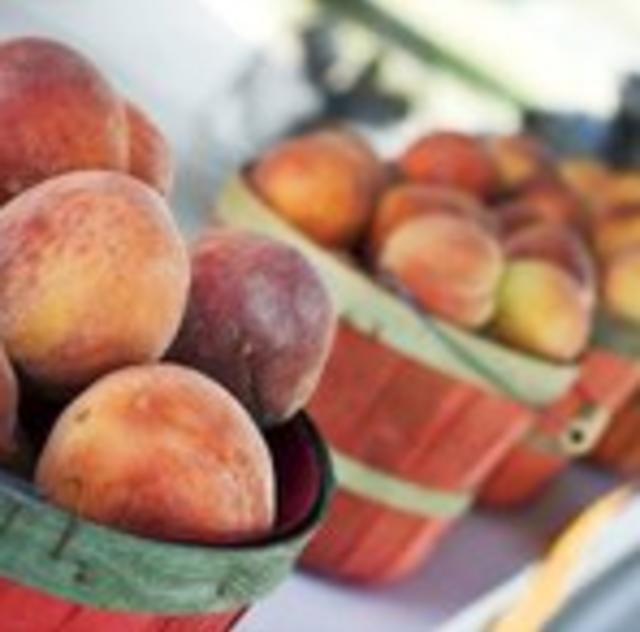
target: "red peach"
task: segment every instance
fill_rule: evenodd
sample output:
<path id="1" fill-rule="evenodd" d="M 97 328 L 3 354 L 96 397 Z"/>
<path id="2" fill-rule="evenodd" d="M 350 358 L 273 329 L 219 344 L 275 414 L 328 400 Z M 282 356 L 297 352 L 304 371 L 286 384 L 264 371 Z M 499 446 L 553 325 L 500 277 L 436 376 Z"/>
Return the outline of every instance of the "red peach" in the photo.
<path id="1" fill-rule="evenodd" d="M 8 203 L 0 215 L 0 334 L 12 359 L 33 379 L 56 391 L 80 387 L 108 371 L 125 365 L 149 361 L 160 357 L 168 347 L 178 327 L 186 301 L 189 278 L 188 256 L 172 215 L 163 198 L 148 186 L 128 175 L 112 172 L 76 172 L 51 179 L 25 192 Z"/>
<path id="2" fill-rule="evenodd" d="M 172 153 L 168 142 L 156 124 L 140 108 L 129 102 L 126 106 L 127 119 L 129 138 L 129 173 L 145 182 L 166 196 L 170 193 L 174 177 L 174 166 Z"/>
<path id="3" fill-rule="evenodd" d="M 383 248 L 378 263 L 379 269 L 405 290 L 425 309 L 465 327 L 474 328 L 483 326 L 492 317 L 494 296 L 503 268 L 503 258 L 500 246 L 491 234 L 480 226 L 462 218 L 441 214 L 423 216 L 407 221 L 390 236 Z"/>
<path id="4" fill-rule="evenodd" d="M 286 420 L 306 404 L 316 387 L 333 339 L 335 316 L 330 298 L 318 274 L 297 251 L 272 239 L 232 229 L 218 229 L 210 232 L 197 243 L 192 253 L 192 285 L 185 318 L 170 354 L 175 359 L 193 367 L 221 382 L 241 401 L 259 423 L 268 425 Z"/>
<path id="5" fill-rule="evenodd" d="M 493 162 L 484 144 L 478 139 L 464 134 L 451 132 L 440 132 L 423 137 L 413 144 L 400 158 L 399 167 L 406 178 L 412 181 L 427 184 L 438 184 L 460 189 L 482 199 L 489 197 L 495 192 L 498 176 Z"/>
<path id="6" fill-rule="evenodd" d="M 70 171 L 85 169 L 104 169 L 126 171 L 128 162 L 128 147 L 126 117 L 124 107 L 120 99 L 93 64 L 79 53 L 64 45 L 43 39 L 31 37 L 8 41 L 0 45 L 0 203 L 51 176 Z"/>
<path id="7" fill-rule="evenodd" d="M 248 414 L 230 394 L 217 384 L 193 370 L 169 364 L 160 364 L 125 368 L 101 378 L 67 407 L 56 423 L 38 463 L 36 481 L 40 490 L 52 503 L 84 518 L 142 536 L 161 539 L 213 543 L 252 539 L 266 534 L 273 526 L 275 514 L 275 485 L 272 461 L 266 444 Z"/>

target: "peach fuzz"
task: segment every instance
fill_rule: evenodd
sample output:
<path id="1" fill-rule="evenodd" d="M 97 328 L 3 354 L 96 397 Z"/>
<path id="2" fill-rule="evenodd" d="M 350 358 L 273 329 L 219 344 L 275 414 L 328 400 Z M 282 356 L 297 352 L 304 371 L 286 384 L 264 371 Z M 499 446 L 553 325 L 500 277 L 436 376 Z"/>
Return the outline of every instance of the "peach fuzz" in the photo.
<path id="1" fill-rule="evenodd" d="M 601 259 L 607 259 L 622 251 L 633 247 L 640 246 L 640 204 L 632 204 L 605 209 L 595 217 L 592 223 L 592 238 L 596 253 Z"/>
<path id="2" fill-rule="evenodd" d="M 168 142 L 159 128 L 144 111 L 129 101 L 126 108 L 129 144 L 129 162 L 128 169 L 129 173 L 145 182 L 166 196 L 170 193 L 174 178 L 174 165 L 172 153 Z"/>
<path id="3" fill-rule="evenodd" d="M 373 254 L 377 253 L 391 234 L 403 223 L 418 216 L 435 213 L 443 213 L 463 217 L 489 227 L 493 226 L 492 217 L 473 197 L 458 190 L 440 186 L 405 183 L 390 187 L 381 198 L 374 215 L 369 237 L 369 248 Z"/>
<path id="4" fill-rule="evenodd" d="M 51 179 L 25 192 L 7 204 L 0 215 L 0 333 L 10 357 L 34 380 L 55 391 L 81 387 L 108 371 L 125 365 L 150 361 L 161 356 L 173 339 L 184 310 L 189 282 L 189 265 L 187 252 L 166 202 L 154 190 L 128 175 L 111 172 L 76 172 Z"/>
<path id="5" fill-rule="evenodd" d="M 577 281 L 566 271 L 551 263 L 539 260 L 525 260 L 508 263 L 498 294 L 497 306 L 493 329 L 499 339 L 524 351 L 541 356 L 553 361 L 564 362 L 572 361 L 585 350 L 591 332 L 592 322 L 592 312 L 585 303 L 582 289 Z"/>
<path id="6" fill-rule="evenodd" d="M 321 245 L 333 248 L 347 248 L 353 245 L 364 232 L 370 220 L 373 208 L 373 198 L 370 179 L 363 177 L 361 163 L 354 158 L 353 150 L 345 147 L 343 142 L 336 142 L 335 137 L 325 133 L 305 136 L 286 141 L 267 152 L 251 170 L 250 179 L 257 192 L 274 211 Z"/>
<path id="7" fill-rule="evenodd" d="M 305 405 L 315 390 L 332 344 L 336 318 L 330 297 L 318 274 L 302 255 L 292 248 L 269 238 L 234 229 L 213 229 L 196 243 L 192 252 L 192 283 L 184 320 L 170 353 L 173 359 L 197 369 L 221 382 L 241 401 L 259 424 L 269 425 L 285 421 Z"/>
<path id="8" fill-rule="evenodd" d="M 591 306 L 595 304 L 596 292 L 596 270 L 595 263 L 587 246 L 577 233 L 565 227 L 552 224 L 540 224 L 530 226 L 516 232 L 505 241 L 505 250 L 508 258 L 515 260 L 540 260 L 557 265 L 573 276 L 583 289 L 586 303 Z"/>
<path id="9" fill-rule="evenodd" d="M 495 192 L 498 182 L 498 175 L 494 164 L 483 142 L 475 137 L 455 132 L 440 132 L 425 136 L 410 146 L 398 161 L 399 169 L 408 180 L 428 184 L 438 184 L 460 189 L 480 199 L 488 198 Z"/>
<path id="10" fill-rule="evenodd" d="M 494 295 L 503 270 L 503 255 L 499 244 L 493 236 L 482 227 L 461 218 L 442 214 L 435 214 L 416 218 L 406 222 L 391 235 L 381 252 L 378 262 L 380 273 L 387 275 L 402 288 L 424 309 L 465 327 L 476 328 L 483 326 L 492 316 Z"/>
<path id="11" fill-rule="evenodd" d="M 79 53 L 64 45 L 44 39 L 31 37 L 12 40 L 0 44 L 0 203 L 5 201 L 31 186 L 57 174 L 80 169 L 104 169 L 126 171 L 128 164 L 128 142 L 125 109 L 120 99 L 95 66 Z"/>
<path id="12" fill-rule="evenodd" d="M 101 378 L 72 402 L 57 420 L 37 466 L 36 483 L 41 492 L 55 505 L 87 519 L 142 536 L 159 539 L 211 543 L 247 540 L 262 536 L 272 528 L 275 516 L 275 487 L 273 466 L 267 446 L 248 414 L 224 388 L 193 370 L 168 363 L 125 368 Z"/>
<path id="13" fill-rule="evenodd" d="M 640 293 L 639 289 L 640 271 L 640 246 L 639 248 L 626 250 L 612 257 L 605 265 L 603 277 L 603 295 L 606 310 L 612 315 L 635 325 L 640 325 Z"/>
<path id="14" fill-rule="evenodd" d="M 502 193 L 516 191 L 531 181 L 547 177 L 553 173 L 553 157 L 544 145 L 534 137 L 523 134 L 509 136 L 493 137 L 487 139 L 487 145 L 489 152 L 495 163 L 497 169 L 500 189 Z"/>

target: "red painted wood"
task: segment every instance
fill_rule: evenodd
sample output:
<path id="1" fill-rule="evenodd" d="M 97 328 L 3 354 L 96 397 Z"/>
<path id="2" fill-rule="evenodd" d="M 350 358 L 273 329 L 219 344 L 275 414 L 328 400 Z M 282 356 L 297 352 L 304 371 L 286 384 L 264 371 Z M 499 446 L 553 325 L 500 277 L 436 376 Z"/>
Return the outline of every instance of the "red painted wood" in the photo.
<path id="1" fill-rule="evenodd" d="M 558 437 L 569 425 L 574 417 L 590 403 L 606 408 L 614 413 L 621 408 L 640 384 L 640 374 L 635 365 L 628 361 L 601 350 L 594 350 L 584 360 L 579 381 L 575 388 L 557 403 L 541 414 L 536 425 L 536 431 L 548 437 Z M 516 448 L 496 471 L 480 494 L 481 503 L 492 506 L 511 506 L 529 502 L 539 494 L 570 465 L 569 457 L 546 454 L 528 446 L 526 440 Z M 602 455 L 606 461 L 609 453 L 612 457 L 615 451 L 612 447 L 625 433 L 626 420 L 616 418 L 602 441 L 601 447 L 596 448 L 596 454 Z M 637 428 L 640 429 L 640 413 L 637 420 Z M 637 443 L 640 448 L 640 432 Z"/>
<path id="2" fill-rule="evenodd" d="M 225 632 L 231 629 L 243 612 L 237 612 L 215 615 L 180 617 L 167 617 L 151 615 L 109 612 L 73 604 L 65 601 L 4 579 L 0 579 L 0 631 L 5 632 Z"/>
<path id="3" fill-rule="evenodd" d="M 309 410 L 332 446 L 352 457 L 409 481 L 438 489 L 474 493 L 530 426 L 533 418 L 525 408 L 448 377 L 412 361 L 343 324 L 339 329 L 337 340 L 319 388 Z M 397 579 L 415 570 L 425 559 L 450 526 L 443 520 L 427 519 L 391 509 L 340 490 L 324 525 L 304 554 L 303 562 L 310 569 L 357 582 L 377 582 Z"/>

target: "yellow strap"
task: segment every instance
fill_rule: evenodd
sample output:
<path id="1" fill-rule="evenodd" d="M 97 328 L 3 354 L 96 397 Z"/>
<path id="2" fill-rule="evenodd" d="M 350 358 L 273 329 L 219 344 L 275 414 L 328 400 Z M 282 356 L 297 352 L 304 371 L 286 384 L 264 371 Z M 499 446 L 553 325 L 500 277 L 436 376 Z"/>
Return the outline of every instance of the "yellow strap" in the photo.
<path id="1" fill-rule="evenodd" d="M 588 507 L 554 543 L 545 559 L 536 571 L 527 590 L 501 619 L 490 628 L 491 632 L 540 632 L 558 613 L 570 595 L 571 583 L 581 562 L 588 553 L 589 549 L 605 528 L 609 526 L 632 497 L 634 489 L 629 485 L 625 485 L 608 494 Z"/>
<path id="2" fill-rule="evenodd" d="M 337 480 L 340 487 L 349 492 L 393 509 L 426 518 L 435 518 L 449 520 L 459 517 L 468 510 L 473 500 L 472 496 L 463 492 L 443 491 L 410 482 L 390 474 L 381 469 L 370 466 L 332 449 L 331 454 Z"/>

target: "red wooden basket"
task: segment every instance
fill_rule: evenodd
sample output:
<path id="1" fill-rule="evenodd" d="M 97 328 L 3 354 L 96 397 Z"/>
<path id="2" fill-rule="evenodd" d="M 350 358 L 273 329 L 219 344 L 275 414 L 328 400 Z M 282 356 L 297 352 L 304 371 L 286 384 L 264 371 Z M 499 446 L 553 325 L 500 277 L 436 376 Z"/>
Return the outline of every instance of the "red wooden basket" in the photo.
<path id="1" fill-rule="evenodd" d="M 377 582 L 397 579 L 418 568 L 451 524 L 468 510 L 486 479 L 535 423 L 535 410 L 564 396 L 578 378 L 578 367 L 559 367 L 523 355 L 419 313 L 330 252 L 315 245 L 269 210 L 239 177 L 231 181 L 218 202 L 217 215 L 222 222 L 261 232 L 285 241 L 302 251 L 323 275 L 335 299 L 341 322 L 329 364 L 310 408 L 331 445 L 339 487 L 327 521 L 302 558 L 307 567 L 330 575 L 360 582 Z"/>

